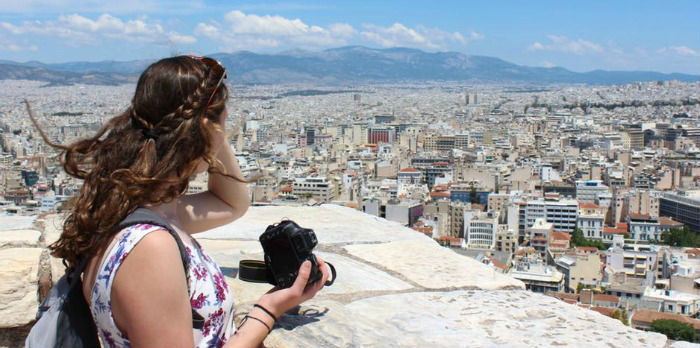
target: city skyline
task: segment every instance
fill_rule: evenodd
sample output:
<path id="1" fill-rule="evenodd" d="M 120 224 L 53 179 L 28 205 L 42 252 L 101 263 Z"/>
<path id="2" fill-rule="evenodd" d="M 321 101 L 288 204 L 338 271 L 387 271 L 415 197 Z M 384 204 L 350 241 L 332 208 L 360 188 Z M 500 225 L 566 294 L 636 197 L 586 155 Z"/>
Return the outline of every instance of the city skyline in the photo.
<path id="1" fill-rule="evenodd" d="M 103 4 L 95 1 L 63 2 L 30 1 L 19 3 L 0 1 L 0 60 L 50 62 L 152 59 L 178 53 L 206 54 L 244 50 L 265 53 L 275 53 L 294 49 L 317 50 L 350 45 L 360 45 L 377 48 L 408 47 L 429 51 L 455 51 L 470 55 L 494 56 L 517 64 L 542 67 L 559 66 L 573 71 L 608 70 L 645 70 L 699 74 L 700 26 L 697 16 L 700 4 L 688 1 L 634 3 L 630 2 L 558 4 L 553 2 L 495 4 L 443 2 L 427 5 L 403 1 L 401 6 L 384 3 L 355 3 L 325 2 L 321 5 L 308 3 L 264 3 L 238 2 L 231 4 L 216 1 L 172 2 L 147 1 L 143 2 L 124 1 L 117 4 Z"/>

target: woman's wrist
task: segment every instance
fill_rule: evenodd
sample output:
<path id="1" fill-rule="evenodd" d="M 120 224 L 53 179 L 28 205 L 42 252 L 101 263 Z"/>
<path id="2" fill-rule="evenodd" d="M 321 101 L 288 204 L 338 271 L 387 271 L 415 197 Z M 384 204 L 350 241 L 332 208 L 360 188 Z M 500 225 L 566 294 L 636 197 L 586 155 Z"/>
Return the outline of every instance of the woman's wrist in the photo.
<path id="1" fill-rule="evenodd" d="M 272 318 L 277 319 L 285 312 L 285 310 L 274 305 L 268 299 L 265 294 L 257 301 L 256 305 L 265 308 L 263 309 L 254 307 L 254 309 L 260 310 L 265 315 Z"/>

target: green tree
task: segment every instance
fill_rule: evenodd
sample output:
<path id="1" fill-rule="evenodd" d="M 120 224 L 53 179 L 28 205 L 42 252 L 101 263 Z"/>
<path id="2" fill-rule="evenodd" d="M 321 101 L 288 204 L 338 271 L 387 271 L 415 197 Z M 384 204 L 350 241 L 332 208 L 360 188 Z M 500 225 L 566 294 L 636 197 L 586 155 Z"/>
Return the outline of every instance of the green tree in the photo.
<path id="1" fill-rule="evenodd" d="M 590 239 L 585 238 L 582 231 L 578 228 L 576 228 L 571 235 L 570 245 L 573 247 L 579 246 L 584 247 L 595 247 L 601 250 L 606 250 L 607 246 L 600 240 Z"/>
<path id="2" fill-rule="evenodd" d="M 700 238 L 697 233 L 692 230 L 686 226 L 682 228 L 678 229 L 672 229 L 668 231 L 663 232 L 662 234 L 660 243 L 672 246 L 681 247 L 700 247 Z"/>
<path id="3" fill-rule="evenodd" d="M 628 320 L 627 311 L 623 308 L 619 308 L 613 312 L 612 317 L 613 318 L 620 320 L 623 324 L 628 325 Z"/>
<path id="4" fill-rule="evenodd" d="M 651 326 L 651 330 L 666 335 L 670 339 L 675 340 L 679 340 L 691 342 L 695 342 L 697 340 L 697 336 L 695 331 L 693 327 L 689 324 L 683 323 L 676 320 L 668 319 L 659 319 L 652 322 Z"/>

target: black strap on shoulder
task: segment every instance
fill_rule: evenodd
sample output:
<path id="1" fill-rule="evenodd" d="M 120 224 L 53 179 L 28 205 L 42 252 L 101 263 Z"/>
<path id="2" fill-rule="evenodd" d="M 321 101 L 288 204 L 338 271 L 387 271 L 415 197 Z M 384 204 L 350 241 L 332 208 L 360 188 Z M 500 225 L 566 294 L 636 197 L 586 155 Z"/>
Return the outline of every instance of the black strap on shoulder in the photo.
<path id="1" fill-rule="evenodd" d="M 166 221 L 160 216 L 148 209 L 144 208 L 138 208 L 126 217 L 123 221 L 119 223 L 117 229 L 120 230 L 127 227 L 138 224 L 150 224 L 159 226 L 164 228 L 172 235 L 176 242 L 179 250 L 185 273 L 187 286 L 189 291 L 189 272 L 188 272 L 190 261 L 183 243 L 180 237 Z M 202 329 L 205 321 L 203 317 L 192 308 L 192 324 L 194 329 Z"/>

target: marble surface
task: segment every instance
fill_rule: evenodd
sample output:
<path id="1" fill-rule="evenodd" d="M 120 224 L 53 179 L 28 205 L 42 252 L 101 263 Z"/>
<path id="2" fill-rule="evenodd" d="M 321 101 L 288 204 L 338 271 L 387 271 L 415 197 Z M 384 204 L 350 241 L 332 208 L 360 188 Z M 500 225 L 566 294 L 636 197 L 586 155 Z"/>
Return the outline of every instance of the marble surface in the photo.
<path id="1" fill-rule="evenodd" d="M 234 293 L 237 319 L 241 318 L 271 285 L 242 282 L 236 277 L 240 259 L 263 259 L 258 237 L 268 225 L 286 217 L 315 230 L 319 241 L 315 254 L 335 265 L 338 272 L 336 283 L 318 293 L 316 297 L 282 316 L 265 342 L 266 347 L 587 347 L 631 348 L 662 347 L 687 348 L 700 346 L 683 342 L 671 342 L 661 334 L 641 331 L 625 326 L 619 321 L 593 311 L 523 290 L 523 284 L 472 259 L 440 246 L 430 238 L 398 224 L 348 208 L 330 205 L 312 207 L 252 207 L 242 219 L 226 226 L 195 235 L 198 241 L 222 268 Z M 37 275 L 40 255 L 46 243 L 34 248 L 0 248 L 0 327 L 25 325 L 34 317 L 37 303 Z M 50 215 L 38 223 L 43 226 L 43 239 L 50 244 L 60 233 L 60 217 Z M 49 259 L 53 274 L 63 271 L 59 261 Z"/>
<path id="2" fill-rule="evenodd" d="M 335 347 L 483 347 L 608 347 L 612 348 L 647 347 L 664 347 L 667 341 L 666 337 L 660 334 L 635 330 L 612 318 L 541 295 L 519 290 L 460 290 L 444 292 L 414 292 L 371 297 L 344 304 L 334 301 L 317 301 L 304 306 L 298 314 L 286 315 L 265 342 L 268 347 L 293 347 L 312 346 Z"/>
<path id="3" fill-rule="evenodd" d="M 38 275 L 42 248 L 7 248 L 0 250 L 0 328 L 24 326 L 35 318 L 38 305 Z"/>
<path id="4" fill-rule="evenodd" d="M 18 230 L 8 230 L 0 231 L 0 248 L 19 247 L 32 247 L 37 245 L 41 236 L 41 232 L 36 230 L 30 229 L 20 229 Z M 0 219 L 0 225 L 2 222 Z"/>

